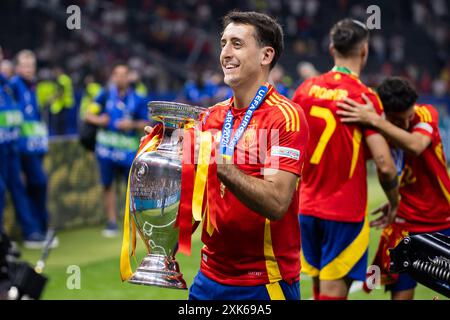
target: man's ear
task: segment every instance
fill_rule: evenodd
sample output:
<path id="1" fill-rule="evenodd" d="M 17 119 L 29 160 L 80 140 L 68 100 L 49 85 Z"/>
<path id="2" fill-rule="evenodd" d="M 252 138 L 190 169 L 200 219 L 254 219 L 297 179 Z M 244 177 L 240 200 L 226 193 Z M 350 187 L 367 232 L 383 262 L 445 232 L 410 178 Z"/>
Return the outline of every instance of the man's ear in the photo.
<path id="1" fill-rule="evenodd" d="M 366 61 L 368 56 L 369 50 L 369 46 L 368 42 L 364 42 L 361 46 L 361 48 L 360 55 L 362 60 L 365 61 Z"/>
<path id="2" fill-rule="evenodd" d="M 262 49 L 262 54 L 261 65 L 263 66 L 270 65 L 273 60 L 275 56 L 275 52 L 274 48 L 267 46 Z"/>
<path id="3" fill-rule="evenodd" d="M 329 48 L 328 47 L 330 55 L 333 57 L 334 57 L 335 51 L 333 44 L 330 43 Z"/>

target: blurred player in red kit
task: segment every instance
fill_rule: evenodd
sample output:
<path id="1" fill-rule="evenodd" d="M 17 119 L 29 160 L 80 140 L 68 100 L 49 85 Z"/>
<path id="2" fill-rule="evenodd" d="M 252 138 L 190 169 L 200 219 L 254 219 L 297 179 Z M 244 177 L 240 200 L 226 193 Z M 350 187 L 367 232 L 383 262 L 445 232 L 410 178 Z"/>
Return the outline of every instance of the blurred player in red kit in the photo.
<path id="1" fill-rule="evenodd" d="M 328 300 L 339 300 L 346 299 L 353 280 L 365 280 L 367 264 L 367 252 L 369 241 L 369 225 L 367 215 L 367 183 L 366 160 L 372 157 L 376 165 L 379 179 L 391 206 L 380 217 L 371 223 L 372 226 L 384 226 L 393 220 L 398 206 L 398 182 L 395 166 L 386 140 L 377 131 L 357 125 L 342 124 L 336 114 L 338 109 L 337 102 L 349 97 L 360 100 L 361 93 L 365 93 L 372 102 L 378 114 L 382 114 L 382 107 L 376 94 L 359 80 L 359 75 L 367 61 L 369 33 L 365 25 L 357 20 L 345 19 L 335 24 L 330 32 L 330 50 L 335 66 L 331 71 L 305 81 L 295 92 L 293 100 L 302 107 L 306 115 L 310 130 L 310 141 L 308 146 L 300 195 L 300 220 L 302 244 L 302 270 L 313 277 L 313 291 L 315 299 Z"/>

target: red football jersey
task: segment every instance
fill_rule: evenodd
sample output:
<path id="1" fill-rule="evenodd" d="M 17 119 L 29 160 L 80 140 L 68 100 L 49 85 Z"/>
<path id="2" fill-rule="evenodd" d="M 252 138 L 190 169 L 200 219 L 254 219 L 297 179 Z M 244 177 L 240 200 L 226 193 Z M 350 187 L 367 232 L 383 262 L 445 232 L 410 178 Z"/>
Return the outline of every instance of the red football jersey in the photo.
<path id="1" fill-rule="evenodd" d="M 417 157 L 404 153 L 404 165 L 402 170 L 400 191 L 401 199 L 396 219 L 396 223 L 400 224 L 406 228 L 409 232 L 430 232 L 450 228 L 450 179 L 447 171 L 446 160 L 443 150 L 441 137 L 439 132 L 438 121 L 438 113 L 436 109 L 430 105 L 417 105 L 415 108 L 415 114 L 410 126 L 409 132 L 418 132 L 431 138 L 431 144 Z"/>
<path id="2" fill-rule="evenodd" d="M 300 214 L 308 215 L 330 220 L 348 222 L 359 222 L 364 219 L 367 208 L 367 184 L 366 161 L 370 156 L 365 145 L 365 137 L 376 132 L 375 131 L 351 124 L 343 124 L 336 113 L 338 109 L 337 102 L 347 97 L 364 104 L 361 94 L 365 93 L 373 103 L 377 112 L 382 114 L 382 106 L 376 94 L 362 83 L 356 76 L 349 73 L 331 71 L 322 75 L 309 79 L 299 86 L 294 95 L 293 101 L 300 105 L 304 111 L 309 125 L 310 136 L 302 181 L 300 199 Z"/>
<path id="3" fill-rule="evenodd" d="M 222 183 L 217 198 L 217 209 L 216 218 L 217 230 L 209 229 L 207 217 L 203 227 L 202 240 L 205 245 L 201 254 L 201 271 L 212 280 L 223 284 L 249 286 L 265 284 L 283 279 L 290 283 L 299 279 L 300 269 L 300 233 L 298 221 L 298 186 L 287 213 L 278 221 L 271 221 L 251 210 L 238 200 Z M 269 91 L 265 99 L 254 113 L 249 125 L 236 146 L 234 161 L 238 168 L 246 174 L 263 179 L 261 170 L 265 168 L 273 168 L 294 173 L 300 180 L 308 136 L 308 128 L 303 112 L 299 106 L 277 93 L 273 87 L 269 85 Z M 233 134 L 243 119 L 246 109 L 234 109 L 233 98 L 210 108 L 205 116 L 203 130 L 221 131 L 227 111 L 231 109 L 234 116 Z"/>

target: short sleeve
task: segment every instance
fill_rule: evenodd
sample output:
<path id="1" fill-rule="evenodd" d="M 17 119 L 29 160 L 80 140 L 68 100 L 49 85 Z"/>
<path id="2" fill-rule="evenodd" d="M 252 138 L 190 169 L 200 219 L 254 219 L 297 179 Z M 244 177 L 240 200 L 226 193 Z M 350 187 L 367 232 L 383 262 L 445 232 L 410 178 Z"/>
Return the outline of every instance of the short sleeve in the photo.
<path id="1" fill-rule="evenodd" d="M 382 103 L 378 95 L 373 90 L 369 89 L 369 91 L 365 93 L 372 103 L 375 110 L 377 114 L 382 115 L 384 115 L 384 111 Z M 367 137 L 373 134 L 377 133 L 379 132 L 372 128 L 366 128 L 365 127 L 364 132 L 365 137 Z M 357 101 L 361 103 L 365 103 L 365 101 L 361 98 L 362 101 Z"/>
<path id="2" fill-rule="evenodd" d="M 101 90 L 99 94 L 98 94 L 94 100 L 94 102 L 100 106 L 100 112 L 98 113 L 104 113 L 105 111 L 107 96 L 106 90 L 104 89 L 102 90 Z"/>
<path id="3" fill-rule="evenodd" d="M 284 105 L 277 108 L 284 108 L 285 112 L 280 111 L 276 116 L 274 113 L 274 123 L 269 134 L 269 141 L 266 159 L 265 158 L 264 168 L 268 168 L 291 172 L 300 176 L 302 172 L 306 149 L 309 137 L 309 129 L 303 111 L 293 102 L 290 106 Z M 291 107 L 291 114 L 286 108 Z"/>
<path id="4" fill-rule="evenodd" d="M 412 132 L 418 132 L 429 137 L 433 139 L 435 132 L 438 132 L 438 114 L 435 109 L 428 106 L 415 106 L 415 115 L 419 121 L 413 125 Z"/>

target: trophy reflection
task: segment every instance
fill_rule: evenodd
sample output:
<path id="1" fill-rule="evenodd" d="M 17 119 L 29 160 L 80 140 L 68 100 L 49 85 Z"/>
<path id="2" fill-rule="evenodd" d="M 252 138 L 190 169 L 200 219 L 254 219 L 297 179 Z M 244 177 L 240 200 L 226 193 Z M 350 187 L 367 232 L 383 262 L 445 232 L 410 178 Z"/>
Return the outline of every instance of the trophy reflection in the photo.
<path id="1" fill-rule="evenodd" d="M 128 281 L 137 284 L 152 285 L 169 288 L 186 289 L 186 284 L 177 262 L 174 258 L 178 241 L 178 230 L 175 226 L 180 202 L 181 186 L 181 178 L 183 137 L 182 130 L 186 125 L 192 125 L 197 119 L 203 108 L 172 102 L 150 102 L 149 108 L 152 118 L 163 123 L 163 133 L 156 150 L 143 153 L 135 159 L 131 167 L 130 188 L 130 213 L 135 222 L 137 231 L 147 247 L 148 253 L 136 271 Z"/>

